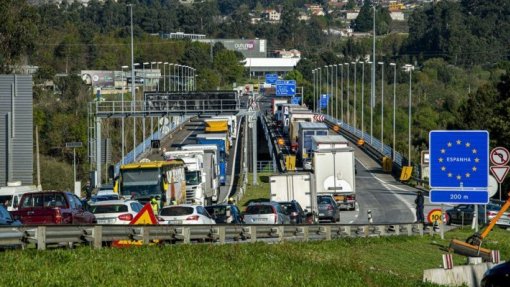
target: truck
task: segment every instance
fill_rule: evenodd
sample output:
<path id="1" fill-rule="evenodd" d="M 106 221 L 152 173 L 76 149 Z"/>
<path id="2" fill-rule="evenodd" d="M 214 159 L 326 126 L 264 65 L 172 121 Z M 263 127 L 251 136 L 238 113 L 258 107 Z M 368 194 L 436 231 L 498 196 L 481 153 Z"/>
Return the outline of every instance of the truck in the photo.
<path id="1" fill-rule="evenodd" d="M 204 190 L 204 194 L 208 195 L 212 195 L 212 201 L 214 202 L 218 200 L 219 190 L 219 186 L 220 168 L 219 164 L 220 157 L 217 145 L 206 145 L 190 144 L 181 147 L 181 150 L 186 151 L 203 151 L 204 155 L 203 160 L 202 176 L 206 177 L 205 178 L 205 182 L 203 186 Z"/>
<path id="2" fill-rule="evenodd" d="M 350 210 L 354 210 L 356 205 L 355 162 L 354 148 L 348 145 L 341 144 L 346 139 L 338 135 L 330 135 L 328 136 L 312 136 L 312 146 L 317 148 L 313 152 L 312 167 L 315 178 L 315 186 L 317 195 L 324 194 L 329 194 L 333 196 L 340 207 L 344 207 Z"/>
<path id="3" fill-rule="evenodd" d="M 197 144 L 202 145 L 216 145 L 218 149 L 219 157 L 219 162 L 218 160 L 220 171 L 220 184 L 225 186 L 226 182 L 226 170 L 227 158 L 229 151 L 229 145 L 227 135 L 226 133 L 214 133 L 210 134 L 197 134 L 196 138 Z"/>
<path id="4" fill-rule="evenodd" d="M 287 201 L 296 200 L 306 212 L 304 213 L 311 213 L 318 216 L 318 210 L 314 180 L 314 175 L 309 172 L 305 173 L 291 173 L 275 175 L 269 177 L 270 187 L 271 201 Z"/>
<path id="5" fill-rule="evenodd" d="M 232 139 L 236 139 L 237 137 L 237 116 L 233 115 L 220 115 L 216 116 L 213 116 L 212 119 L 227 119 L 228 123 L 228 129 L 230 136 Z"/>
<path id="6" fill-rule="evenodd" d="M 272 114 L 275 115 L 278 110 L 278 105 L 281 104 L 285 104 L 289 102 L 289 99 L 284 97 L 280 98 L 272 98 L 271 100 Z"/>
<path id="7" fill-rule="evenodd" d="M 321 136 L 328 135 L 329 129 L 325 123 L 301 122 L 299 122 L 298 127 L 298 145 L 297 149 L 298 153 L 298 158 L 303 161 L 311 157 L 312 150 L 312 136 Z"/>
<path id="8" fill-rule="evenodd" d="M 291 143 L 291 149 L 292 153 L 297 151 L 298 144 L 297 140 L 298 136 L 299 122 L 314 122 L 314 114 L 308 110 L 294 109 L 290 112 L 289 119 L 289 125 L 288 132 L 289 140 Z M 284 130 L 285 133 L 285 127 Z"/>
<path id="9" fill-rule="evenodd" d="M 186 203 L 193 203 L 203 205 L 208 205 L 217 200 L 217 193 L 210 189 L 206 189 L 207 180 L 206 177 L 206 173 L 210 173 L 210 170 L 205 169 L 204 162 L 204 158 L 206 155 L 203 150 L 181 150 L 179 151 L 169 151 L 164 153 L 164 158 L 168 160 L 176 159 L 182 161 L 185 165 L 186 191 Z"/>

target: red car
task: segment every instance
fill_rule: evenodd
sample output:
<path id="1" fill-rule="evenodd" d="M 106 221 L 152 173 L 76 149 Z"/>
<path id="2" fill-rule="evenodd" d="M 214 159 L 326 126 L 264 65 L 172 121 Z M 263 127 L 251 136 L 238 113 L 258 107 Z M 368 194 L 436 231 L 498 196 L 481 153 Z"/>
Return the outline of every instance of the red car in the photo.
<path id="1" fill-rule="evenodd" d="M 74 194 L 69 192 L 49 191 L 26 193 L 22 197 L 17 211 L 12 212 L 13 217 L 19 220 L 26 225 L 63 224 L 91 224 L 96 223 L 96 219 L 93 213 L 86 210 L 82 204 L 81 200 Z"/>

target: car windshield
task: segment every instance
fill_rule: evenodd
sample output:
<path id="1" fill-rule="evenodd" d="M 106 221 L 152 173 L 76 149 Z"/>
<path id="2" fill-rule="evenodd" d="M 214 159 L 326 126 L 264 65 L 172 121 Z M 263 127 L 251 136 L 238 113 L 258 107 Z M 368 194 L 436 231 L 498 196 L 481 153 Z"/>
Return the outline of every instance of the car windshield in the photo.
<path id="1" fill-rule="evenodd" d="M 115 213 L 127 212 L 129 208 L 125 205 L 121 204 L 116 204 L 114 205 L 93 205 L 90 207 L 90 211 L 95 214 Z"/>
<path id="2" fill-rule="evenodd" d="M 114 200 L 118 200 L 119 198 L 120 197 L 116 194 L 110 194 L 108 195 L 99 195 L 92 198 L 92 201 L 96 202 L 101 201 Z"/>
<path id="3" fill-rule="evenodd" d="M 162 209 L 160 213 L 160 215 L 165 216 L 180 216 L 193 214 L 194 209 L 192 207 L 180 206 L 174 206 L 172 207 L 167 207 Z"/>
<path id="4" fill-rule="evenodd" d="M 273 214 L 273 207 L 269 205 L 251 205 L 247 207 L 245 214 Z"/>
<path id="5" fill-rule="evenodd" d="M 318 197 L 317 201 L 319 205 L 320 204 L 331 204 L 332 202 L 331 198 L 327 197 Z"/>
<path id="6" fill-rule="evenodd" d="M 296 207 L 291 203 L 290 202 L 286 202 L 284 203 L 280 203 L 280 205 L 282 208 L 286 213 L 295 212 L 297 211 Z"/>

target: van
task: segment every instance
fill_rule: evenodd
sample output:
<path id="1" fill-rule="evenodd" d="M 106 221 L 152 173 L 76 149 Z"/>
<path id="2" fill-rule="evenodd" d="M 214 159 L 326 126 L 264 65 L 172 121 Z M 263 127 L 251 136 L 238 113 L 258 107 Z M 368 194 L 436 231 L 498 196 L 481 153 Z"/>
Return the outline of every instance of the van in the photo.
<path id="1" fill-rule="evenodd" d="M 0 187 L 0 204 L 6 207 L 8 211 L 13 211 L 17 210 L 21 198 L 25 193 L 34 192 L 38 192 L 37 187 L 33 185 L 27 186 L 21 186 L 21 182 L 8 182 L 8 186 L 4 187 Z"/>

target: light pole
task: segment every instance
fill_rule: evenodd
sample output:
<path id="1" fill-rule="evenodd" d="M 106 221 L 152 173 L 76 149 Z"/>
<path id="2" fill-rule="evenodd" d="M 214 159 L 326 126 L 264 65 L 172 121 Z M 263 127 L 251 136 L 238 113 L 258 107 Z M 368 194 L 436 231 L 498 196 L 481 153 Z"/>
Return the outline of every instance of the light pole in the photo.
<path id="1" fill-rule="evenodd" d="M 356 130 L 357 127 L 357 114 L 356 116 L 357 110 L 357 95 L 356 91 L 357 85 L 357 61 L 353 62 L 350 63 L 354 66 L 354 106 L 353 125 Z"/>
<path id="2" fill-rule="evenodd" d="M 135 69 L 134 56 L 133 23 L 133 17 L 132 4 L 128 4 L 127 6 L 130 7 L 130 20 L 131 52 L 131 86 L 132 106 L 132 110 L 134 110 L 136 102 L 135 77 Z M 136 146 L 136 117 L 133 117 L 133 150 L 135 150 Z"/>
<path id="3" fill-rule="evenodd" d="M 167 91 L 166 86 L 166 67 L 169 63 L 168 62 L 164 62 L 163 65 L 163 71 L 164 87 L 164 91 Z"/>
<path id="4" fill-rule="evenodd" d="M 384 62 L 378 62 L 379 65 L 381 65 L 381 139 L 380 137 L 381 143 L 381 152 L 384 156 L 384 138 L 383 140 L 384 132 Z"/>
<path id="5" fill-rule="evenodd" d="M 146 122 L 145 115 L 142 119 L 142 136 L 143 150 L 141 151 L 145 151 L 145 144 L 146 126 Z M 148 62 L 144 62 L 143 64 L 142 62 L 142 67 L 144 79 L 143 92 L 143 96 L 145 95 L 146 78 L 145 65 L 147 65 L 152 64 Z M 143 111 L 145 111 L 145 106 L 143 106 Z M 135 153 L 135 158 L 136 156 L 136 151 Z M 143 102 L 143 97 L 142 99 Z"/>
<path id="6" fill-rule="evenodd" d="M 344 77 L 343 68 L 343 64 L 339 64 L 341 68 L 341 77 L 340 75 L 341 81 L 341 93 L 340 91 L 341 97 L 341 102 L 340 100 L 341 106 L 341 122 L 344 123 L 344 100 L 343 102 L 344 94 Z"/>
<path id="7" fill-rule="evenodd" d="M 393 160 L 395 160 L 395 156 L 396 140 L 396 63 L 390 63 L 390 66 L 393 66 L 394 70 L 394 74 L 393 93 L 393 139 L 392 152 L 392 156 Z"/>
<path id="8" fill-rule="evenodd" d="M 321 98 L 322 94 L 321 96 L 322 90 L 322 70 L 323 69 L 319 68 L 319 104 L 318 102 L 319 106 L 319 113 L 322 113 L 322 109 Z"/>
<path id="9" fill-rule="evenodd" d="M 374 97 L 373 99 L 374 93 L 374 88 L 375 86 L 372 82 L 371 89 L 370 108 L 370 143 L 372 146 L 373 132 L 373 109 L 375 104 L 374 103 Z M 371 65 L 374 64 L 370 61 L 368 61 L 367 64 Z M 373 77 L 372 80 L 374 79 Z"/>
<path id="10" fill-rule="evenodd" d="M 334 83 L 335 89 L 335 110 L 334 108 L 335 115 L 335 119 L 338 119 L 338 64 L 336 64 L 334 65 L 335 69 L 335 85 Z"/>
<path id="11" fill-rule="evenodd" d="M 134 86 L 136 81 L 135 72 L 134 74 L 135 67 L 141 65 L 138 63 L 134 63 L 132 69 L 132 85 L 133 89 L 132 108 L 132 112 L 134 112 L 136 103 L 135 100 L 135 95 L 134 90 L 135 90 Z M 133 116 L 133 151 L 137 150 L 136 149 L 136 117 Z"/>
<path id="12" fill-rule="evenodd" d="M 350 125 L 350 108 L 349 110 L 350 102 L 349 104 L 350 98 L 350 74 L 350 67 L 349 63 L 344 63 L 345 66 L 346 64 L 347 72 L 347 99 L 346 103 L 347 117 L 347 124 Z"/>
<path id="13" fill-rule="evenodd" d="M 327 101 L 326 110 L 326 114 L 328 114 L 329 110 L 329 98 L 328 100 L 329 94 L 329 70 L 328 65 L 324 66 L 324 67 L 326 71 L 326 97 Z"/>
<path id="14" fill-rule="evenodd" d="M 412 116 L 411 112 L 412 100 L 412 85 L 411 87 L 412 81 L 412 70 L 414 70 L 414 66 L 409 64 L 404 65 L 406 72 L 410 73 L 409 74 L 409 87 L 408 108 L 408 166 L 411 166 L 411 122 Z"/>
<path id="15" fill-rule="evenodd" d="M 315 69 L 312 70 L 313 85 L 312 83 L 313 89 L 313 93 L 312 102 L 313 110 L 311 110 L 315 112 L 315 97 L 316 93 L 315 82 Z"/>
<path id="16" fill-rule="evenodd" d="M 123 115 L 121 119 L 121 135 L 122 139 L 121 144 L 122 145 L 121 150 L 122 148 L 121 154 L 122 158 L 121 161 L 123 165 L 124 163 L 125 149 L 125 129 L 124 110 L 124 69 L 130 68 L 127 66 L 121 66 L 121 73 L 122 91 L 122 95 L 121 100 L 122 104 L 122 111 Z"/>
<path id="17" fill-rule="evenodd" d="M 164 62 L 158 61 L 157 64 L 156 69 L 158 70 L 159 74 L 158 81 L 157 90 L 159 93 L 160 89 L 160 86 L 161 72 L 159 68 L 159 65 L 163 63 Z"/>
<path id="18" fill-rule="evenodd" d="M 361 104 L 361 125 L 362 135 L 362 139 L 364 139 L 364 78 L 364 61 L 361 61 L 362 69 L 362 75 L 361 94 L 361 99 L 362 97 Z"/>

